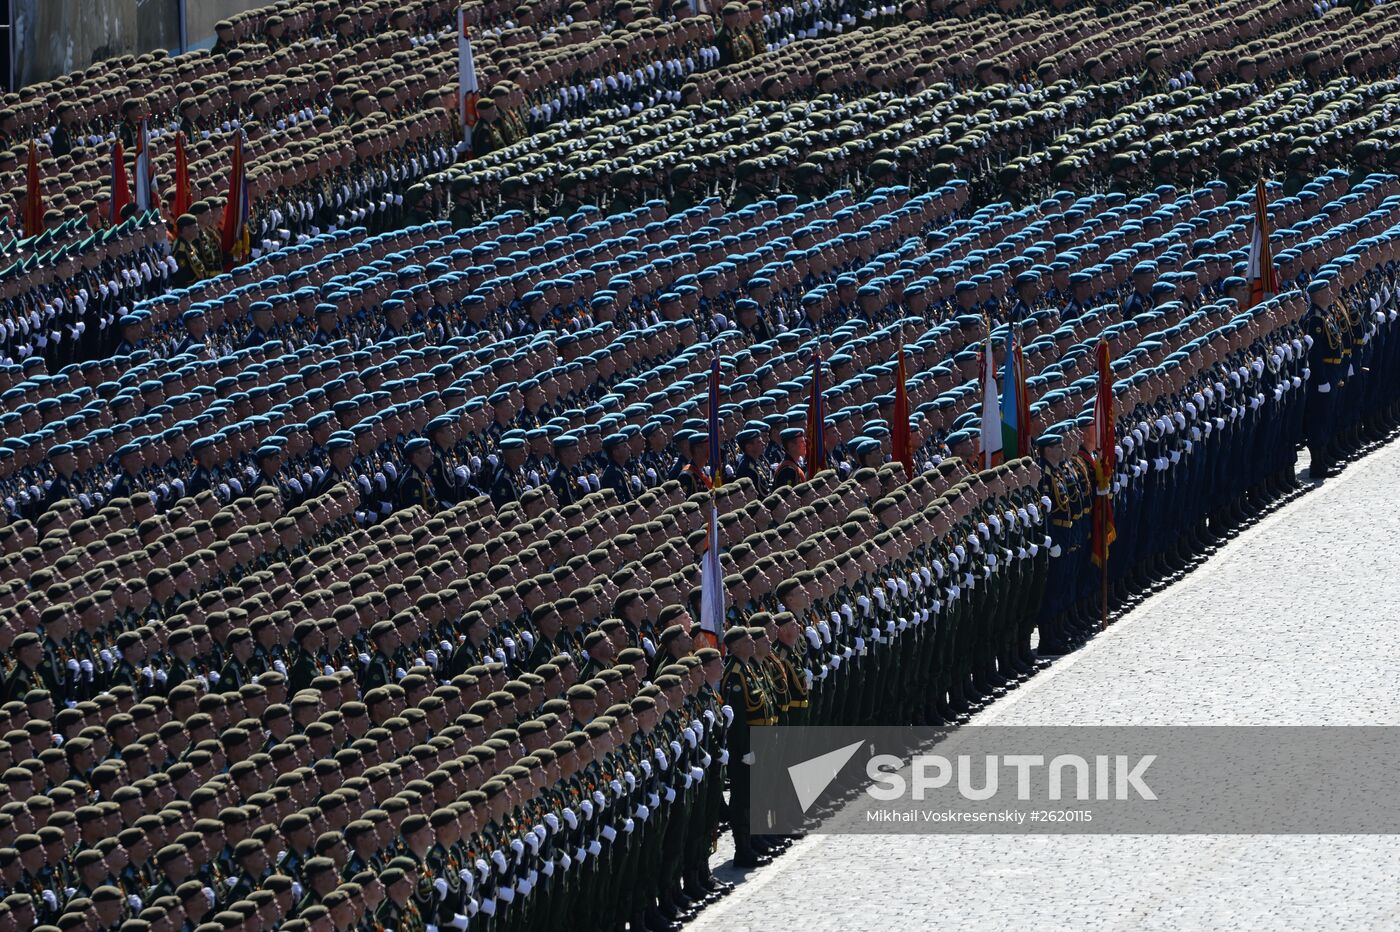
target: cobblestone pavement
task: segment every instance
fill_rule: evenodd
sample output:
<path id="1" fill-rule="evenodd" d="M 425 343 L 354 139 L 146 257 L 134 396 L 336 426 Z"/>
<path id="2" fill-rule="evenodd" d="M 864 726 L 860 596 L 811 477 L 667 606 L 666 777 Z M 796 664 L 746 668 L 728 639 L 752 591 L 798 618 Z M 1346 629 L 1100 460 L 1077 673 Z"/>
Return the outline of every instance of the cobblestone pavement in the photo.
<path id="1" fill-rule="evenodd" d="M 1395 555 L 1400 533 L 1400 443 L 1376 452 L 1247 530 L 1184 580 L 1145 602 L 1085 648 L 1065 658 L 978 716 L 975 723 L 1003 725 L 1400 725 L 1400 667 L 1395 661 L 1400 615 L 1400 576 Z M 1279 929 L 1400 928 L 1400 836 L 850 836 L 808 836 L 767 867 L 748 873 L 735 893 L 706 910 L 688 928 L 696 932 L 757 930 L 976 929 Z"/>

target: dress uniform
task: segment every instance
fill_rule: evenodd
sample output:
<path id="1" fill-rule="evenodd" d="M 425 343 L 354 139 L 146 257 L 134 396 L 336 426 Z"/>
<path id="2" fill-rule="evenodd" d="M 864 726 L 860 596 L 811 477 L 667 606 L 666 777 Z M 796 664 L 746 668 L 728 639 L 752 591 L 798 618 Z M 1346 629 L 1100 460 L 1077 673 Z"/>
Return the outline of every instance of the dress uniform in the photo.
<path id="1" fill-rule="evenodd" d="M 795 427 L 783 430 L 781 436 L 785 457 L 774 472 L 773 481 L 775 487 L 791 487 L 806 481 L 807 477 L 794 452 L 796 446 L 805 436 L 805 430 Z"/>
<path id="2" fill-rule="evenodd" d="M 1303 331 L 1309 343 L 1307 356 L 1310 373 L 1307 384 L 1307 405 L 1304 417 L 1307 425 L 1307 442 L 1312 464 L 1311 471 L 1314 478 L 1325 478 L 1331 473 L 1334 459 L 1334 394 L 1345 379 L 1344 359 L 1345 339 L 1337 307 L 1331 300 L 1332 282 L 1330 278 L 1318 277 L 1310 283 L 1307 290 L 1311 302 L 1303 322 Z M 1326 304 L 1316 303 L 1318 298 L 1328 299 Z"/>
<path id="3" fill-rule="evenodd" d="M 766 727 L 777 723 L 773 698 L 766 688 L 764 675 L 753 659 L 753 639 L 747 628 L 737 627 L 725 632 L 724 646 L 729 653 L 720 686 L 720 696 L 733 713 L 728 732 L 729 773 L 731 789 L 730 818 L 736 847 L 735 862 L 739 867 L 753 867 L 764 862 L 754 849 L 750 824 L 752 751 L 751 746 L 751 728 Z"/>
<path id="4" fill-rule="evenodd" d="M 750 453 L 749 447 L 761 447 L 762 431 L 756 428 L 748 428 L 740 431 L 736 439 L 741 448 L 745 450 L 739 457 L 734 468 L 735 479 L 748 478 L 753 482 L 758 498 L 766 497 L 773 489 L 775 482 L 773 470 L 760 452 Z"/>
<path id="5" fill-rule="evenodd" d="M 396 499 L 400 508 L 419 506 L 431 514 L 439 510 L 439 503 L 434 492 L 432 478 L 415 464 L 416 455 L 431 453 L 431 442 L 425 438 L 416 438 L 405 444 L 404 451 L 407 461 L 404 465 L 397 484 Z"/>
<path id="6" fill-rule="evenodd" d="M 172 255 L 176 264 L 176 270 L 171 283 L 179 288 L 210 277 L 210 273 L 192 237 L 197 236 L 198 220 L 192 215 L 184 214 L 177 221 L 177 237 L 172 249 Z"/>

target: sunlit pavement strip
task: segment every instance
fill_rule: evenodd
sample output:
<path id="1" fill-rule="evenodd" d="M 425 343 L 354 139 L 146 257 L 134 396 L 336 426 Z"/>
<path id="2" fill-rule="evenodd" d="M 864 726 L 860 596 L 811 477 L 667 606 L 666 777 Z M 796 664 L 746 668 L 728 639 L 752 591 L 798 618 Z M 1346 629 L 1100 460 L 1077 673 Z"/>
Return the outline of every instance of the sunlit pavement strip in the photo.
<path id="1" fill-rule="evenodd" d="M 1369 456 L 1244 532 L 1188 577 L 1130 612 L 1083 650 L 1066 657 L 976 717 L 977 725 L 1400 725 L 1400 665 L 1395 661 L 1400 619 L 1400 443 Z M 1188 929 L 1400 928 L 1400 836 L 1103 836 L 868 835 L 807 837 L 770 865 L 749 873 L 733 894 L 702 912 L 688 928 L 698 930 L 834 930 L 955 928 Z"/>

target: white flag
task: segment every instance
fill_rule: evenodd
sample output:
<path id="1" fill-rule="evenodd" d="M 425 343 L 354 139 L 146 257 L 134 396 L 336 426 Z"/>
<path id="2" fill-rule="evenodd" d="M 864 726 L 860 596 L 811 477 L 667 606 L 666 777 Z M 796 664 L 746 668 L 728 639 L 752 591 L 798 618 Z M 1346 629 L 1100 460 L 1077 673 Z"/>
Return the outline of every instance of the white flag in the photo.
<path id="1" fill-rule="evenodd" d="M 458 52 L 459 66 L 458 115 L 462 127 L 464 151 L 470 151 L 473 129 L 477 121 L 476 105 L 479 93 L 479 88 L 470 39 L 465 7 L 458 9 Z"/>
<path id="2" fill-rule="evenodd" d="M 988 469 L 1000 462 L 1002 450 L 1002 428 L 998 388 L 995 376 L 995 367 L 990 334 L 988 336 L 984 351 L 983 366 L 983 395 L 980 445 L 982 457 L 982 469 Z"/>
<path id="3" fill-rule="evenodd" d="M 723 581 L 720 562 L 719 526 L 717 506 L 712 502 L 707 546 L 702 559 L 701 615 L 700 623 L 702 630 L 712 633 L 718 643 L 723 641 L 725 612 Z"/>
<path id="4" fill-rule="evenodd" d="M 134 164 L 135 184 L 135 202 L 138 209 L 143 212 L 151 210 L 153 206 L 152 187 L 152 170 L 150 158 L 147 122 L 144 118 L 140 124 Z"/>

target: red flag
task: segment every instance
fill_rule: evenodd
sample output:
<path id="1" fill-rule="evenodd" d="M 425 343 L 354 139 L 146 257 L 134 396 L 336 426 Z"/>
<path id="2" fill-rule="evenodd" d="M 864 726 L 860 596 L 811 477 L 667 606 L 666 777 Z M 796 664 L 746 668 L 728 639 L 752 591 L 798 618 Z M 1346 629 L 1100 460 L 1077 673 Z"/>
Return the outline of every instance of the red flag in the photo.
<path id="1" fill-rule="evenodd" d="M 182 215 L 187 213 L 192 203 L 188 166 L 188 160 L 183 132 L 177 132 L 176 137 L 175 166 L 175 186 L 174 199 L 171 205 L 171 218 L 173 224 Z"/>
<path id="2" fill-rule="evenodd" d="M 37 154 L 36 143 L 31 140 L 29 144 L 26 183 L 26 201 L 23 220 L 23 232 L 26 237 L 34 237 L 44 232 L 44 209 Z"/>
<path id="3" fill-rule="evenodd" d="M 903 465 L 907 480 L 913 478 L 914 469 L 909 404 L 906 382 L 907 378 L 904 357 L 904 349 L 902 341 L 898 351 L 896 382 L 896 388 L 892 430 L 893 459 Z"/>
<path id="4" fill-rule="evenodd" d="M 824 401 L 822 395 L 822 362 L 820 353 L 813 353 L 813 374 L 811 391 L 809 399 L 806 433 L 807 443 L 807 467 L 805 471 L 807 476 L 814 476 L 826 467 L 826 455 L 824 439 Z"/>
<path id="5" fill-rule="evenodd" d="M 230 172 L 230 190 L 225 204 L 221 228 L 221 247 L 225 260 L 226 271 L 246 260 L 249 254 L 249 234 L 248 223 L 250 211 L 241 133 L 235 136 L 233 160 Z"/>
<path id="6" fill-rule="evenodd" d="M 1250 285 L 1249 308 L 1254 306 L 1278 293 L 1277 275 L 1272 259 L 1268 225 L 1268 208 L 1265 183 L 1262 178 L 1257 181 L 1255 196 L 1255 219 L 1248 265 L 1248 277 Z"/>
<path id="7" fill-rule="evenodd" d="M 124 151 L 119 137 L 114 143 L 112 154 L 112 164 L 110 182 L 111 201 L 109 222 L 111 226 L 115 226 L 122 221 L 122 211 L 132 200 L 124 164 Z"/>
<path id="8" fill-rule="evenodd" d="M 1108 562 L 1110 545 L 1117 538 L 1114 524 L 1111 485 L 1116 465 L 1116 443 L 1113 406 L 1113 379 L 1108 341 L 1101 336 L 1095 349 L 1099 375 L 1094 412 L 1095 437 L 1092 455 L 1097 487 L 1093 504 L 1092 545 L 1092 561 L 1101 568 Z"/>

